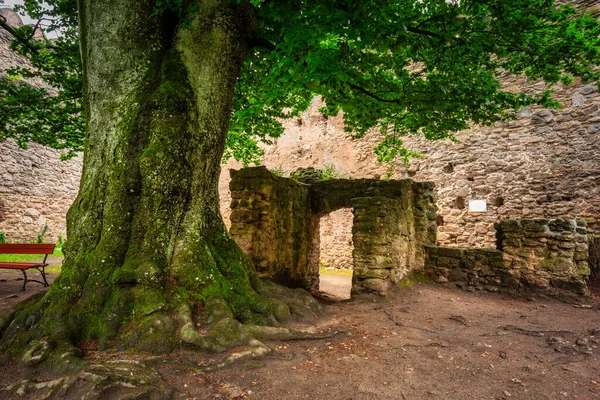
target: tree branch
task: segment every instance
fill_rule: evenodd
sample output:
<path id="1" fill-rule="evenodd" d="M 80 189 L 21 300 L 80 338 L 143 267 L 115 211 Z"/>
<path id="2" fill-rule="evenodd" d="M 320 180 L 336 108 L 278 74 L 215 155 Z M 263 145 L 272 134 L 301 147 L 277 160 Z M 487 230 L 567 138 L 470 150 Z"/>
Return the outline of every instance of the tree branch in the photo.
<path id="1" fill-rule="evenodd" d="M 33 30 L 31 34 L 27 39 L 29 41 L 34 38 L 35 35 L 43 19 L 39 19 L 35 26 L 34 26 Z"/>
<path id="2" fill-rule="evenodd" d="M 364 88 L 354 84 L 350 83 L 348 85 L 353 89 L 358 91 L 378 101 L 383 102 L 396 104 L 400 104 L 402 103 L 398 100 L 386 99 L 379 96 L 372 92 L 371 92 Z"/>
<path id="3" fill-rule="evenodd" d="M 39 49 L 32 45 L 30 41 L 15 30 L 11 25 L 7 23 L 6 18 L 0 15 L 0 27 L 4 28 L 8 32 L 15 38 L 31 51 L 36 54 L 39 54 Z"/>
<path id="4" fill-rule="evenodd" d="M 268 40 L 261 38 L 252 37 L 248 39 L 248 44 L 249 48 L 262 47 L 272 51 L 276 50 L 276 46 Z"/>
<path id="5" fill-rule="evenodd" d="M 429 31 L 421 29 L 414 27 L 406 26 L 406 30 L 410 32 L 422 35 L 436 38 L 440 39 L 444 38 L 442 36 L 434 32 Z"/>

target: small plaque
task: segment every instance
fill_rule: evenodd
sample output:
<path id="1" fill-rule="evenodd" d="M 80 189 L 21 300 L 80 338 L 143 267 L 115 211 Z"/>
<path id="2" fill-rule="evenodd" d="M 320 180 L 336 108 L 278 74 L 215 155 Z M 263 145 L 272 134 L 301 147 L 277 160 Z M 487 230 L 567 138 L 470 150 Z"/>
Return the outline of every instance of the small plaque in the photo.
<path id="1" fill-rule="evenodd" d="M 469 205 L 469 211 L 472 212 L 486 212 L 487 210 L 487 204 L 486 200 L 470 200 Z"/>

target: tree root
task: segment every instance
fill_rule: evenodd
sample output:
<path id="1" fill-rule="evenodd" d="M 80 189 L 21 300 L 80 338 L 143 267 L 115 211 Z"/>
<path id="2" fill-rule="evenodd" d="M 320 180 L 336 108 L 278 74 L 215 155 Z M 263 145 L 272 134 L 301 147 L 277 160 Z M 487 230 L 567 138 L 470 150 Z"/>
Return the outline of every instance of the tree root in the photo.
<path id="1" fill-rule="evenodd" d="M 211 327 L 208 333 L 202 333 L 197 330 L 193 318 L 191 306 L 185 302 L 178 310 L 178 317 L 181 323 L 179 334 L 181 340 L 185 343 L 214 351 L 222 351 L 235 346 L 250 346 L 257 349 L 264 345 L 256 339 L 269 340 L 307 340 L 329 338 L 341 333 L 343 331 L 323 332 L 314 332 L 293 330 L 281 327 L 250 325 L 243 324 L 236 320 L 226 302 L 215 300 L 205 306 L 210 309 L 210 321 Z M 260 352 L 263 356 L 262 351 L 251 352 L 248 354 L 254 356 Z"/>
<path id="2" fill-rule="evenodd" d="M 234 353 L 228 356 L 217 364 L 205 367 L 203 370 L 207 372 L 210 372 L 225 368 L 235 363 L 252 359 L 262 358 L 271 352 L 271 349 L 258 340 L 254 339 L 249 342 L 250 349 L 240 352 Z"/>
<path id="3" fill-rule="evenodd" d="M 387 310 L 383 310 L 386 315 L 391 322 L 392 322 L 397 326 L 413 329 L 419 330 L 430 333 L 438 333 L 438 332 L 425 328 L 418 327 L 404 324 L 403 322 L 397 321 L 392 313 Z"/>
<path id="4" fill-rule="evenodd" d="M 509 325 L 498 327 L 505 331 L 519 334 L 529 336 L 543 336 L 546 334 L 571 334 L 574 332 L 570 330 L 528 330 L 517 326 Z"/>
<path id="5" fill-rule="evenodd" d="M 83 400 L 92 400 L 106 398 L 127 398 L 162 399 L 171 397 L 173 389 L 163 384 L 163 379 L 155 370 L 137 361 L 120 360 L 107 362 L 104 364 L 93 364 L 78 372 L 53 380 L 38 383 L 35 379 L 23 380 L 0 389 L 0 398 L 7 397 L 11 394 L 28 398 L 32 397 L 42 400 L 53 398 L 71 398 L 76 391 Z M 120 393 L 117 397 L 114 392 Z M 85 393 L 81 397 L 81 392 Z"/>

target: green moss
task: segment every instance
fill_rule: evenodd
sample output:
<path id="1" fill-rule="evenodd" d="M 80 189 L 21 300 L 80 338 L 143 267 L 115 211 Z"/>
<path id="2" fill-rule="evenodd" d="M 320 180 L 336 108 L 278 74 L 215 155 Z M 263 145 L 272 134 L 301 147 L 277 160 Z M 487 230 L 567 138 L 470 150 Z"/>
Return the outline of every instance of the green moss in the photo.
<path id="1" fill-rule="evenodd" d="M 409 288 L 413 286 L 418 283 L 432 283 L 432 281 L 426 274 L 416 271 L 411 271 L 408 275 L 403 278 L 397 285 L 401 288 Z"/>

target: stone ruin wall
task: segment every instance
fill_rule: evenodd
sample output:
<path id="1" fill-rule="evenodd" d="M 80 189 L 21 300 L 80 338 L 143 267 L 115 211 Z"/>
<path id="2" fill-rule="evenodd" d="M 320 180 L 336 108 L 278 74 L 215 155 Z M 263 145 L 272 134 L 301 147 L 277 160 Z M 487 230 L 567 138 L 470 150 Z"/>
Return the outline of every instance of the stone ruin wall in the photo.
<path id="1" fill-rule="evenodd" d="M 231 171 L 232 210 L 230 233 L 244 252 L 253 262 L 259 275 L 271 278 L 289 286 L 319 290 L 319 255 L 321 248 L 319 241 L 319 222 L 327 213 L 344 208 L 351 208 L 353 213 L 352 239 L 354 244 L 353 257 L 354 270 L 352 286 L 352 293 L 371 292 L 386 294 L 391 287 L 397 285 L 413 271 L 424 272 L 426 255 L 424 245 L 435 245 L 436 229 L 436 207 L 432 190 L 434 186 L 430 182 L 417 183 L 409 179 L 400 181 L 367 179 L 335 179 L 324 181 L 312 178 L 308 170 L 298 180 L 274 175 L 263 166 Z"/>
<path id="2" fill-rule="evenodd" d="M 60 160 L 60 152 L 32 143 L 27 150 L 20 149 L 13 140 L 0 143 L 0 231 L 5 233 L 9 241 L 29 242 L 42 232 L 44 225 L 49 225 L 44 241 L 56 243 L 59 235 L 66 236 L 65 215 L 77 193 L 81 174 L 81 156 L 66 162 Z M 0 79 L 4 79 L 4 71 L 8 68 L 25 64 L 26 60 L 12 52 L 9 47 L 12 38 L 4 29 L 0 29 Z M 4 16 L 13 26 L 22 24 L 20 18 L 9 9 L 0 9 L 0 15 Z M 39 86 L 44 83 L 37 81 L 29 81 L 32 86 Z"/>
<path id="3" fill-rule="evenodd" d="M 555 97 L 565 106 L 561 109 L 547 110 L 536 108 L 527 108 L 521 111 L 516 120 L 500 123 L 490 127 L 478 127 L 457 133 L 457 143 L 449 140 L 429 142 L 417 137 L 406 137 L 407 146 L 421 153 L 423 158 L 411 160 L 408 165 L 397 164 L 391 178 L 434 182 L 439 212 L 438 245 L 448 247 L 468 247 L 495 248 L 495 224 L 498 220 L 529 218 L 585 218 L 591 231 L 598 230 L 600 225 L 600 97 L 596 84 L 580 83 L 565 88 L 558 86 Z M 317 111 L 322 104 L 317 98 L 301 118 L 286 122 L 286 133 L 267 149 L 262 161 L 269 169 L 279 169 L 288 173 L 298 168 L 334 166 L 341 175 L 356 178 L 384 178 L 388 167 L 377 164 L 372 149 L 379 139 L 376 132 L 357 142 L 344 132 L 342 117 L 326 117 Z M 321 263 L 330 266 L 351 266 L 351 217 L 347 210 L 325 217 L 321 220 Z M 487 213 L 472 213 L 467 210 L 470 199 L 487 199 Z M 504 83 L 509 86 L 523 87 L 521 80 L 505 78 Z M 226 221 L 229 213 L 227 196 L 222 196 L 222 208 Z M 222 175 L 221 193 L 225 193 L 228 183 L 227 177 Z M 529 86 L 530 91 L 542 90 L 542 83 Z M 227 167 L 238 166 L 232 162 Z"/>

